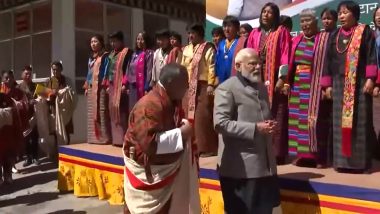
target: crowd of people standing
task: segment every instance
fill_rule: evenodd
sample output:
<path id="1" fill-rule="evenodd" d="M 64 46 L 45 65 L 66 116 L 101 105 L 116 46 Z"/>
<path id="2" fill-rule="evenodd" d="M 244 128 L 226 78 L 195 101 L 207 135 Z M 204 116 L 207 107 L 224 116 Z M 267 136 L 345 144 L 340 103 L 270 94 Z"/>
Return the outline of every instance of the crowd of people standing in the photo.
<path id="1" fill-rule="evenodd" d="M 360 6 L 352 1 L 341 1 L 336 11 L 325 8 L 319 18 L 314 9 L 304 9 L 300 14 L 300 25 L 302 33 L 292 38 L 290 34 L 292 23 L 290 17 L 281 17 L 278 6 L 269 2 L 262 8 L 259 27 L 254 29 L 246 25 L 241 25 L 236 17 L 226 16 L 221 27 L 212 30 L 213 45 L 204 41 L 204 31 L 202 26 L 193 25 L 188 28 L 189 44 L 182 49 L 182 60 L 177 60 L 188 70 L 189 88 L 182 102 L 185 115 L 194 125 L 194 142 L 201 157 L 218 154 L 218 169 L 225 209 L 229 213 L 271 213 L 272 208 L 279 205 L 279 195 L 276 170 L 276 164 L 286 164 L 291 156 L 295 158 L 291 163 L 297 166 L 323 168 L 331 166 L 338 172 L 347 173 L 370 173 L 372 160 L 374 156 L 372 149 L 379 143 L 375 131 L 373 112 L 379 109 L 373 109 L 373 97 L 378 97 L 380 83 L 379 60 L 380 48 L 377 35 L 380 27 L 380 11 L 376 9 L 374 15 L 375 31 L 365 24 L 359 23 L 360 15 Z M 137 162 L 145 166 L 152 166 L 160 146 L 175 142 L 168 139 L 178 139 L 178 133 L 163 133 L 149 129 L 161 123 L 151 118 L 156 123 L 146 126 L 149 130 L 138 129 L 136 119 L 151 121 L 143 117 L 144 113 L 136 109 L 128 120 L 134 127 L 127 130 L 124 145 L 124 156 L 131 158 L 131 148 Z M 186 122 L 177 129 L 186 136 Z M 152 57 L 155 64 L 157 57 L 165 65 L 164 55 Z M 155 133 L 159 136 L 165 136 L 164 141 L 160 137 L 153 141 L 151 137 Z M 318 28 L 318 20 L 322 21 L 323 30 Z M 166 153 L 174 153 L 179 151 L 173 148 Z M 169 85 L 162 85 L 157 82 L 165 90 Z M 171 130 L 170 126 L 162 130 Z M 134 204 L 133 210 L 139 205 Z M 338 19 L 341 25 L 337 27 Z"/>
<path id="2" fill-rule="evenodd" d="M 178 33 L 163 30 L 155 34 L 156 51 L 150 36 L 143 32 L 137 33 L 134 48 L 125 47 L 122 31 L 111 33 L 108 38 L 112 49 L 107 51 L 103 36 L 93 35 L 90 44 L 92 52 L 88 62 L 88 74 L 83 87 L 88 100 L 88 142 L 96 144 L 110 144 L 122 146 L 126 160 L 132 160 L 146 171 L 146 182 L 160 182 L 151 177 L 160 165 L 173 169 L 185 147 L 177 139 L 192 139 L 192 147 L 200 157 L 219 155 L 218 168 L 226 211 L 233 213 L 248 212 L 270 213 L 271 209 L 279 204 L 276 169 L 276 164 L 285 164 L 293 156 L 293 165 L 321 168 L 331 166 L 338 172 L 368 173 L 371 169 L 372 150 L 379 142 L 374 127 L 374 119 L 379 124 L 380 118 L 374 118 L 373 97 L 379 96 L 380 78 L 380 9 L 376 9 L 374 15 L 375 31 L 367 25 L 359 23 L 361 7 L 353 1 L 342 1 L 336 11 L 326 8 L 319 17 L 314 9 L 304 9 L 300 14 L 300 25 L 302 33 L 292 38 L 290 34 L 292 23 L 289 17 L 281 16 L 278 6 L 268 2 L 261 10 L 259 27 L 253 28 L 247 24 L 241 25 L 236 17 L 226 16 L 221 27 L 212 30 L 212 42 L 205 41 L 205 29 L 201 23 L 187 26 L 188 44 L 181 46 L 182 38 Z M 0 120 L 0 144 L 9 146 L 8 131 L 28 129 L 11 129 L 15 126 L 28 127 L 22 117 L 31 114 L 33 99 L 29 70 L 25 69 L 24 83 L 15 88 L 13 73 L 7 71 L 2 74 L 4 86 L 0 94 L 1 114 L 10 120 Z M 12 144 L 12 148 L 0 149 L 5 181 L 9 180 L 9 170 L 14 163 L 20 144 Z M 60 89 L 66 85 L 64 78 L 60 73 L 63 68 L 61 63 L 53 62 L 52 67 L 57 84 L 51 81 L 50 88 Z M 35 145 L 27 143 L 28 165 L 37 159 Z M 33 143 L 37 137 L 34 130 L 25 137 L 20 132 L 13 135 Z M 154 210 L 170 210 L 170 197 Z M 133 201 L 133 209 L 139 209 L 139 201 Z M 126 192 L 137 194 L 128 186 Z M 320 19 L 324 29 L 317 27 Z M 131 168 L 127 179 L 134 173 Z M 182 124 L 179 118 L 187 118 Z M 13 151 L 6 154 L 2 151 Z M 337 27 L 338 19 L 341 25 Z"/>

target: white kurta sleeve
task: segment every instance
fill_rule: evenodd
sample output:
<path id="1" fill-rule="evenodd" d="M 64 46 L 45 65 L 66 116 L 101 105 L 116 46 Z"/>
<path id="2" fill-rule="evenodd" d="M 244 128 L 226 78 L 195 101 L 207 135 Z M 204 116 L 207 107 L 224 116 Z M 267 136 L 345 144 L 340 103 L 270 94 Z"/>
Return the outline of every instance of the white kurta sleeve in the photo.
<path id="1" fill-rule="evenodd" d="M 227 15 L 235 16 L 236 17 L 240 17 L 244 4 L 244 1 L 242 0 L 229 0 L 228 2 Z"/>
<path id="2" fill-rule="evenodd" d="M 178 128 L 160 133 L 157 137 L 157 154 L 166 154 L 175 153 L 179 152 L 183 150 L 183 144 L 181 130 Z"/>
<path id="3" fill-rule="evenodd" d="M 10 108 L 1 108 L 0 111 L 0 128 L 1 128 L 6 125 L 12 125 L 13 121 L 12 113 L 12 109 Z"/>

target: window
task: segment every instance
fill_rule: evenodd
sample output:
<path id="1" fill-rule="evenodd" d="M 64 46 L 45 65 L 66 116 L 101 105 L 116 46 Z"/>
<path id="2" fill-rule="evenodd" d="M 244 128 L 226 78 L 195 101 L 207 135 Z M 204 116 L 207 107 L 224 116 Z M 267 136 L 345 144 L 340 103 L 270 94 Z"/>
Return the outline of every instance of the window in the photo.
<path id="1" fill-rule="evenodd" d="M 8 13 L 4 13 L 0 14 L 0 41 L 6 39 L 11 39 L 12 35 L 12 16 L 11 12 L 6 12 Z"/>
<path id="2" fill-rule="evenodd" d="M 34 33 L 44 31 L 51 30 L 52 26 L 52 6 L 51 1 L 46 2 L 40 3 L 33 5 L 33 31 Z"/>
<path id="3" fill-rule="evenodd" d="M 32 40 L 32 56 L 33 72 L 36 73 L 36 77 L 40 78 L 43 77 L 49 77 L 50 75 L 50 67 L 52 51 L 52 42 L 51 33 L 49 32 L 47 33 L 33 35 Z"/>
<path id="4" fill-rule="evenodd" d="M 132 26 L 131 19 L 131 10 L 128 8 L 126 8 L 114 6 L 109 5 L 108 7 L 107 5 L 107 32 L 108 34 L 119 30 L 123 31 L 124 35 L 124 41 L 126 45 L 131 47 L 133 43 L 134 39 L 131 35 L 132 34 L 131 30 Z"/>
<path id="5" fill-rule="evenodd" d="M 76 77 L 80 77 L 85 78 L 87 74 L 88 70 L 88 60 L 90 53 L 91 49 L 90 48 L 90 40 L 93 35 L 92 33 L 86 32 L 76 31 L 76 37 L 75 41 L 76 51 L 76 71 L 75 73 Z"/>
<path id="6" fill-rule="evenodd" d="M 76 21 L 76 27 L 82 29 L 87 29 L 97 31 L 103 31 L 103 4 L 97 1 L 89 0 L 76 0 L 75 3 L 75 10 L 76 18 L 75 23 Z"/>
<path id="7" fill-rule="evenodd" d="M 8 70 L 12 68 L 12 41 L 2 41 L 4 42 L 0 42 L 0 71 L 4 70 Z"/>

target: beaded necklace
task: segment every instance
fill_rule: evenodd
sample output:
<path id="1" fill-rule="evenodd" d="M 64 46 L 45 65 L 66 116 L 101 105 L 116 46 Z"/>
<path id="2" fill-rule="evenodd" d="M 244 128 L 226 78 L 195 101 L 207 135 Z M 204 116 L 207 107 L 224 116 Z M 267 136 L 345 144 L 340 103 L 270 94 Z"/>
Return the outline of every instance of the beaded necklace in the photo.
<path id="1" fill-rule="evenodd" d="M 343 43 L 347 46 L 343 49 L 345 50 L 340 50 L 339 47 L 338 42 L 339 44 L 339 39 L 341 32 L 343 28 L 341 27 L 339 30 L 338 34 L 336 38 L 336 48 L 337 52 L 341 54 L 347 51 L 350 44 L 353 38 L 353 32 L 355 31 L 356 27 L 351 29 L 350 33 L 351 35 L 349 40 L 343 40 Z"/>

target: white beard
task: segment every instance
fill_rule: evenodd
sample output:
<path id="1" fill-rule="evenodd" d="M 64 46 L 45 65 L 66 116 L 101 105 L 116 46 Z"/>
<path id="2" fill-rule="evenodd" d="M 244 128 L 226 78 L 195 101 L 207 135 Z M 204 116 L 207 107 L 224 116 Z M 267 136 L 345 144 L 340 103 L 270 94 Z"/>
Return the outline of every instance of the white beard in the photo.
<path id="1" fill-rule="evenodd" d="M 249 80 L 249 81 L 253 83 L 257 83 L 262 82 L 261 78 L 260 71 L 254 71 L 254 72 L 247 74 L 245 72 L 241 72 L 242 76 Z"/>

